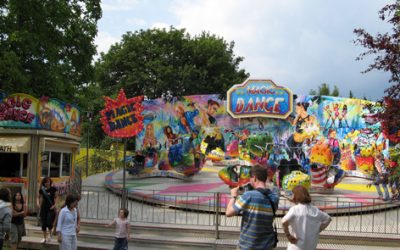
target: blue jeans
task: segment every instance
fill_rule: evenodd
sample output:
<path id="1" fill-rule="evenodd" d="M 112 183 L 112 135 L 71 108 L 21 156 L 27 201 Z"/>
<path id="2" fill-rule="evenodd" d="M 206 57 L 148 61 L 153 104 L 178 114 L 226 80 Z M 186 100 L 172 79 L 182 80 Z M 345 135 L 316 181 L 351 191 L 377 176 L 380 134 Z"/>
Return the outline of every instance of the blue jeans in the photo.
<path id="1" fill-rule="evenodd" d="M 383 197 L 382 192 L 380 186 L 381 184 L 382 186 L 382 187 L 384 191 L 385 196 L 384 197 L 385 200 L 389 200 L 390 198 L 390 196 L 388 190 L 387 185 L 386 183 L 382 183 L 380 184 L 374 184 L 375 187 L 379 196 L 379 197 Z"/>
<path id="2" fill-rule="evenodd" d="M 62 238 L 62 240 L 59 247 L 60 250 L 77 250 L 77 239 L 76 235 L 69 235 L 61 234 Z"/>
<path id="3" fill-rule="evenodd" d="M 115 238 L 114 246 L 113 250 L 127 250 L 128 248 L 128 242 L 127 238 Z"/>

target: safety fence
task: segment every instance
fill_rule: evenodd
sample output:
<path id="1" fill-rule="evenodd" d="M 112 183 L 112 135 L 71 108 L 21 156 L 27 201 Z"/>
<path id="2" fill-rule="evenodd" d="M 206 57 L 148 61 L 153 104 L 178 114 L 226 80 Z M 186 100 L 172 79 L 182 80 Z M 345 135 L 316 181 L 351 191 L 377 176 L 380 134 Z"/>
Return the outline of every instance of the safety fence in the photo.
<path id="1" fill-rule="evenodd" d="M 142 193 L 135 188 L 135 192 L 129 192 L 130 199 L 126 202 L 126 207 L 130 210 L 129 219 L 133 222 L 163 224 L 213 226 L 217 231 L 223 228 L 239 228 L 241 223 L 241 216 L 227 217 L 223 214 L 229 199 L 228 194 L 214 193 L 192 193 L 182 192 L 178 194 L 168 195 L 156 190 L 152 191 L 147 190 Z M 378 233 L 383 234 L 400 234 L 400 202 L 383 202 L 377 199 L 364 198 L 359 201 L 352 201 L 338 197 L 313 195 L 313 204 L 328 212 L 332 217 L 332 222 L 326 230 L 336 232 Z M 79 204 L 80 215 L 83 219 L 110 220 L 117 216 L 122 203 L 121 196 L 98 187 L 83 187 Z M 281 218 L 293 204 L 282 196 L 279 203 L 278 217 L 276 219 L 278 228 L 281 228 Z"/>

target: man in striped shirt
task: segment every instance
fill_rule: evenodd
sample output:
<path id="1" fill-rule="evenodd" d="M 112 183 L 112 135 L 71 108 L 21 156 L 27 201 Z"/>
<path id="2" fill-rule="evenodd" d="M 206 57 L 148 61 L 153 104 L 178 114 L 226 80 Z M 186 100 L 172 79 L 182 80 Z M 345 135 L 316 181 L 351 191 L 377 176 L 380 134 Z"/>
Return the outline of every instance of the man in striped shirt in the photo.
<path id="1" fill-rule="evenodd" d="M 273 212 L 271 203 L 268 199 L 262 192 L 266 193 L 272 202 L 274 203 L 275 209 L 277 209 L 279 200 L 279 190 L 276 186 L 271 189 L 267 189 L 267 168 L 257 165 L 252 167 L 251 172 L 250 183 L 254 190 L 247 191 L 239 197 L 238 196 L 239 187 L 231 189 L 231 197 L 226 209 L 226 215 L 229 217 L 237 215 L 242 211 L 242 219 L 240 236 L 239 241 L 239 248 L 244 250 L 251 249 L 260 249 L 264 250 L 273 248 L 274 243 L 273 222 Z"/>

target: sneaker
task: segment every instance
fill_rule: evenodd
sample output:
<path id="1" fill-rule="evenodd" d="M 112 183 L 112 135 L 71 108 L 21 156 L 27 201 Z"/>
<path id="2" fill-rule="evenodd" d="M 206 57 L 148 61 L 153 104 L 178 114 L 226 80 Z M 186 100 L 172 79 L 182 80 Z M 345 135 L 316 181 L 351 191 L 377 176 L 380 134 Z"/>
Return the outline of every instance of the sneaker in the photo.
<path id="1" fill-rule="evenodd" d="M 46 244 L 46 239 L 42 239 L 40 243 L 44 244 L 45 242 Z"/>
<path id="2" fill-rule="evenodd" d="M 52 238 L 50 235 L 47 240 L 47 242 L 51 242 Z"/>

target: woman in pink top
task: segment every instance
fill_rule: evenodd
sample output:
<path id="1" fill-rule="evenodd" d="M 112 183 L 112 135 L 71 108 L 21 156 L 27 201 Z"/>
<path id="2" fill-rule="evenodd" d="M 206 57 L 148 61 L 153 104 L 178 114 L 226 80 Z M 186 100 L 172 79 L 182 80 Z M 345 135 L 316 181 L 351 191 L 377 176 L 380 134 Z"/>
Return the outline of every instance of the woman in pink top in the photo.
<path id="1" fill-rule="evenodd" d="M 115 237 L 115 241 L 113 250 L 127 250 L 128 248 L 128 241 L 130 237 L 130 223 L 128 218 L 129 212 L 126 208 L 120 208 L 118 218 L 115 218 L 110 224 L 106 225 L 106 227 L 110 227 L 116 224 Z"/>
<path id="2" fill-rule="evenodd" d="M 311 250 L 316 249 L 317 243 L 318 243 L 319 233 L 327 227 L 331 221 L 330 216 L 326 213 L 321 211 L 316 207 L 311 204 L 311 198 L 308 191 L 305 187 L 299 185 L 292 190 L 293 194 L 293 202 L 297 204 L 290 208 L 287 214 L 282 218 L 282 223 L 285 234 L 289 241 L 287 249 L 294 250 Z"/>

